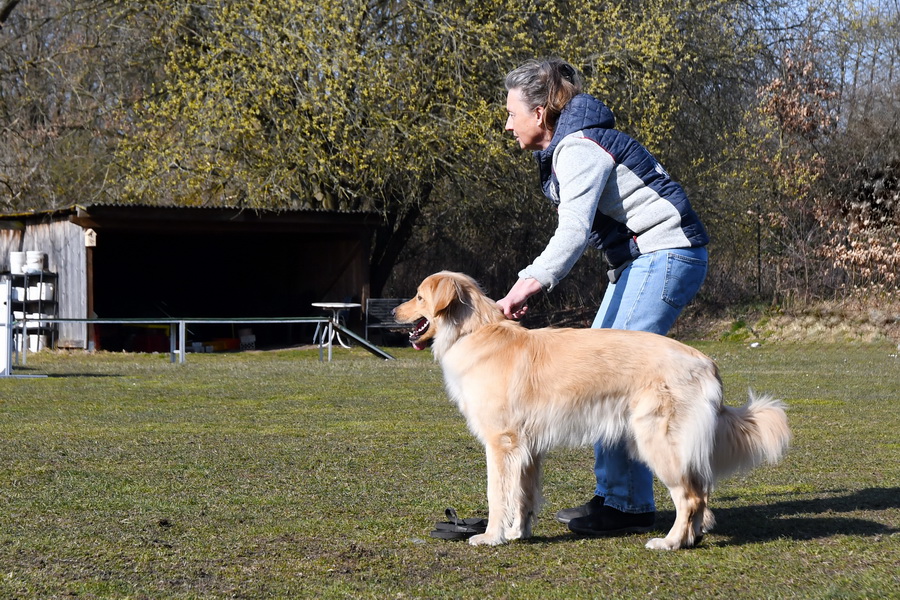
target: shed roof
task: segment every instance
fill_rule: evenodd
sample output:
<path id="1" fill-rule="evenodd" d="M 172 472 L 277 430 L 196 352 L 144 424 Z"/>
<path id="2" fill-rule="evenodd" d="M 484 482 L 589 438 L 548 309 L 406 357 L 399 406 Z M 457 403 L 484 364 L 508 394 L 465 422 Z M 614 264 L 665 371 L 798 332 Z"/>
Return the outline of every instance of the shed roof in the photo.
<path id="1" fill-rule="evenodd" d="M 375 211 L 338 211 L 319 209 L 270 210 L 242 207 L 191 207 L 159 206 L 139 204 L 93 203 L 86 205 L 74 205 L 57 209 L 0 214 L 0 221 L 11 222 L 60 218 L 69 220 L 86 228 L 114 227 L 120 229 L 142 230 L 157 229 L 162 225 L 175 229 L 194 229 L 200 227 L 206 230 L 226 230 L 239 228 L 270 231 L 289 230 L 295 231 L 318 230 L 325 226 L 331 229 L 374 227 L 383 222 L 383 217 Z"/>

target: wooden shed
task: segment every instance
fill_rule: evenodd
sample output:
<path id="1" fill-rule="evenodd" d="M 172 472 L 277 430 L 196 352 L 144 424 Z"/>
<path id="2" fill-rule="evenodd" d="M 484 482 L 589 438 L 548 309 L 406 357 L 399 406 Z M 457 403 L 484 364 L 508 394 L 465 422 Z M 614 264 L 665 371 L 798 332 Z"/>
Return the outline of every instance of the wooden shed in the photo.
<path id="1" fill-rule="evenodd" d="M 57 274 L 56 298 L 59 318 L 155 318 L 159 317 L 220 318 L 322 316 L 310 303 L 320 301 L 364 301 L 368 294 L 371 239 L 381 220 L 376 213 L 309 210 L 265 211 L 234 208 L 198 208 L 95 204 L 50 211 L 0 215 L 0 273 L 9 270 L 9 252 L 39 250 L 47 254 L 47 269 Z M 111 332 L 105 345 L 102 334 L 83 324 L 61 323 L 55 339 L 59 347 L 88 348 L 91 342 L 117 350 L 120 344 Z M 262 344 L 300 343 L 311 340 L 311 332 L 281 325 L 255 332 Z"/>

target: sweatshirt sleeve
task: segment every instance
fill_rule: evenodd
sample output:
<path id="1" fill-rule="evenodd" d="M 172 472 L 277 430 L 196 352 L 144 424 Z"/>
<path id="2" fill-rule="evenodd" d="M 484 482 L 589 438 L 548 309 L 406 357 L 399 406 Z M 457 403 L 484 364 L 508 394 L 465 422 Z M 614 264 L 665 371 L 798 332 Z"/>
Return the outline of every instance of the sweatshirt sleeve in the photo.
<path id="1" fill-rule="evenodd" d="M 544 250 L 533 262 L 519 273 L 519 278 L 534 278 L 548 290 L 552 290 L 569 272 L 586 248 L 601 194 L 614 167 L 614 161 L 607 151 L 593 141 L 576 132 L 563 139 L 556 148 L 553 158 L 553 168 L 560 185 L 557 228 Z"/>

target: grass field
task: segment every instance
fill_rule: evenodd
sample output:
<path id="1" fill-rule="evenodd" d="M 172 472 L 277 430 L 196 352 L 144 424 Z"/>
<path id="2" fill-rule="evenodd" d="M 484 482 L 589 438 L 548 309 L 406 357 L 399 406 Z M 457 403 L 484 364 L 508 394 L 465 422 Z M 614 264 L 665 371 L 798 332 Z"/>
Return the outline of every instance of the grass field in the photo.
<path id="1" fill-rule="evenodd" d="M 696 343 L 721 364 L 729 404 L 743 403 L 749 386 L 785 399 L 796 440 L 783 463 L 722 482 L 712 498 L 719 525 L 696 549 L 665 554 L 644 549 L 647 534 L 605 539 L 578 538 L 551 517 L 559 509 L 586 501 L 592 492 L 591 453 L 587 448 L 552 451 L 546 463 L 545 508 L 532 539 L 492 549 L 430 538 L 428 532 L 450 504 L 463 516 L 486 516 L 483 452 L 443 393 L 439 369 L 428 354 L 393 348 L 399 360 L 383 362 L 362 351 L 337 349 L 334 363 L 319 363 L 316 349 L 190 356 L 184 365 L 171 365 L 166 355 L 40 353 L 28 356 L 28 372 L 50 374 L 46 379 L 0 379 L 0 598 L 559 598 L 900 598 L 900 360 L 895 344 L 765 344 L 757 349 L 741 343 Z M 657 487 L 658 529 L 665 531 L 675 516 L 664 488 Z"/>

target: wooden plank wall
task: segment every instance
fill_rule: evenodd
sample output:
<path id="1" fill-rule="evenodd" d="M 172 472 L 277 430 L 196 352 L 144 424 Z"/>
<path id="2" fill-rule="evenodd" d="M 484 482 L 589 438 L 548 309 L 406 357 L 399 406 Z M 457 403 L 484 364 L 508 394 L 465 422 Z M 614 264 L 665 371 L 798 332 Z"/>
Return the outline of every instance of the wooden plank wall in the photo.
<path id="1" fill-rule="evenodd" d="M 19 239 L 21 236 L 20 232 L 0 229 L 0 272 L 4 273 L 9 271 L 9 253 L 12 251 L 19 251 Z"/>
<path id="2" fill-rule="evenodd" d="M 24 231 L 0 230 L 0 263 L 7 272 L 9 268 L 9 252 L 37 250 L 47 254 L 47 269 L 58 274 L 56 289 L 56 298 L 58 302 L 58 316 L 64 318 L 87 318 L 87 270 L 84 231 L 81 227 L 68 221 L 67 217 L 27 222 Z M 59 347 L 87 348 L 87 325 L 74 324 L 60 324 L 56 342 Z"/>

